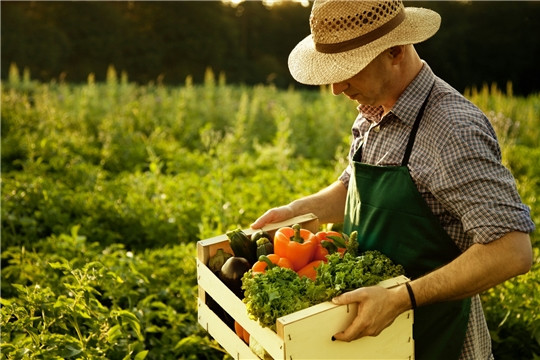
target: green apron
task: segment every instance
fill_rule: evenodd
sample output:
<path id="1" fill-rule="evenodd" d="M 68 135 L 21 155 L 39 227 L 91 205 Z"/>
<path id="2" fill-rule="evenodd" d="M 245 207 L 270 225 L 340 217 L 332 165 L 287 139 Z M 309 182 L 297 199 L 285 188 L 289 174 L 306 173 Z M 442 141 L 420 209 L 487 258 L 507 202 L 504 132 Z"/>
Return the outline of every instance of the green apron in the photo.
<path id="1" fill-rule="evenodd" d="M 353 158 L 353 168 L 348 189 L 345 213 L 344 230 L 347 233 L 358 230 L 359 251 L 378 250 L 397 263 L 403 265 L 409 278 L 414 279 L 450 262 L 461 253 L 420 194 L 409 173 L 407 166 L 417 130 L 427 102 L 428 95 L 421 108 L 413 126 L 401 166 L 377 166 L 361 163 L 362 144 Z M 420 307 L 415 310 L 413 332 L 416 359 L 436 360 L 447 359 L 459 359 L 468 323 L 471 300 L 468 298 L 463 300 L 439 303 Z"/>

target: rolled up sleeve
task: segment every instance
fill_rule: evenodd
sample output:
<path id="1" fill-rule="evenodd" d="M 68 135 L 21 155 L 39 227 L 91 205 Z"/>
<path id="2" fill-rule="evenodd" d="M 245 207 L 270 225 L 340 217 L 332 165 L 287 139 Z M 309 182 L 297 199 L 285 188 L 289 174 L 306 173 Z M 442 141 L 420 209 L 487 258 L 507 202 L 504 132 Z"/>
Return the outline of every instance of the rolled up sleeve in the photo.
<path id="1" fill-rule="evenodd" d="M 523 204 L 517 190 L 516 183 L 510 171 L 501 164 L 501 153 L 496 137 L 488 127 L 476 126 L 464 126 L 454 129 L 448 136 L 441 151 L 438 165 L 431 182 L 431 189 L 435 197 L 452 213 L 460 219 L 464 230 L 472 239 L 476 243 L 488 243 L 499 238 L 510 231 L 520 231 L 528 233 L 534 230 L 535 226 L 531 219 L 529 208 Z"/>

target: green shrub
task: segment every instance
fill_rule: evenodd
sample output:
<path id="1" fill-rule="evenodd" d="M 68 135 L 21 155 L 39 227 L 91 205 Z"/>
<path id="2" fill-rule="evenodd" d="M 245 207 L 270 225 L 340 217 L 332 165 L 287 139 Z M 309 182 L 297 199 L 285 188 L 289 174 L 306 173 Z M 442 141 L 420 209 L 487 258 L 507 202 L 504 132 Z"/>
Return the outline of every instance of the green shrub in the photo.
<path id="1" fill-rule="evenodd" d="M 84 237 L 78 235 L 78 228 L 74 228 L 71 235 L 54 236 L 38 243 L 33 251 L 12 247 L 2 252 L 3 267 L 1 323 L 2 331 L 2 353 L 7 359 L 30 358 L 48 358 L 123 359 L 127 356 L 136 359 L 156 359 L 177 358 L 181 356 L 204 359 L 218 359 L 223 357 L 223 351 L 212 341 L 206 338 L 202 329 L 197 324 L 195 299 L 197 295 L 196 279 L 195 250 L 194 245 L 179 245 L 158 250 L 149 250 L 138 253 L 125 250 L 122 244 L 104 248 L 96 244 L 89 244 Z M 198 346 L 187 346 L 191 342 Z"/>

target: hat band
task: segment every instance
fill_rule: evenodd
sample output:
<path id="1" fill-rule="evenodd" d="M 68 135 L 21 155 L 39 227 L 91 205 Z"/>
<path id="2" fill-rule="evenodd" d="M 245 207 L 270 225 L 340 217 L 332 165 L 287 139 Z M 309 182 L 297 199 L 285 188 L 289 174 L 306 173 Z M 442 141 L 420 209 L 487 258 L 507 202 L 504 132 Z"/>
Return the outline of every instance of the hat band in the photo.
<path id="1" fill-rule="evenodd" d="M 393 18 L 381 26 L 367 33 L 345 41 L 337 43 L 315 43 L 315 47 L 318 52 L 330 54 L 343 52 L 355 49 L 365 45 L 387 34 L 401 24 L 405 18 L 405 13 L 403 7 L 400 12 Z"/>

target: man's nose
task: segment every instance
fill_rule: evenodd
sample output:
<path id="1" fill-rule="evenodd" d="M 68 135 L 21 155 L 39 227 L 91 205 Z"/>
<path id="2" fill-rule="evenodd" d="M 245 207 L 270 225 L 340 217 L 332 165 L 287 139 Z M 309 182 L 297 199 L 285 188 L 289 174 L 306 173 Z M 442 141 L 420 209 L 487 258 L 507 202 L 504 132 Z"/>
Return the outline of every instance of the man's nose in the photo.
<path id="1" fill-rule="evenodd" d="M 334 95 L 338 95 L 342 93 L 345 89 L 346 90 L 348 86 L 347 85 L 345 82 L 341 82 L 337 83 L 333 83 L 332 86 L 332 92 Z"/>

